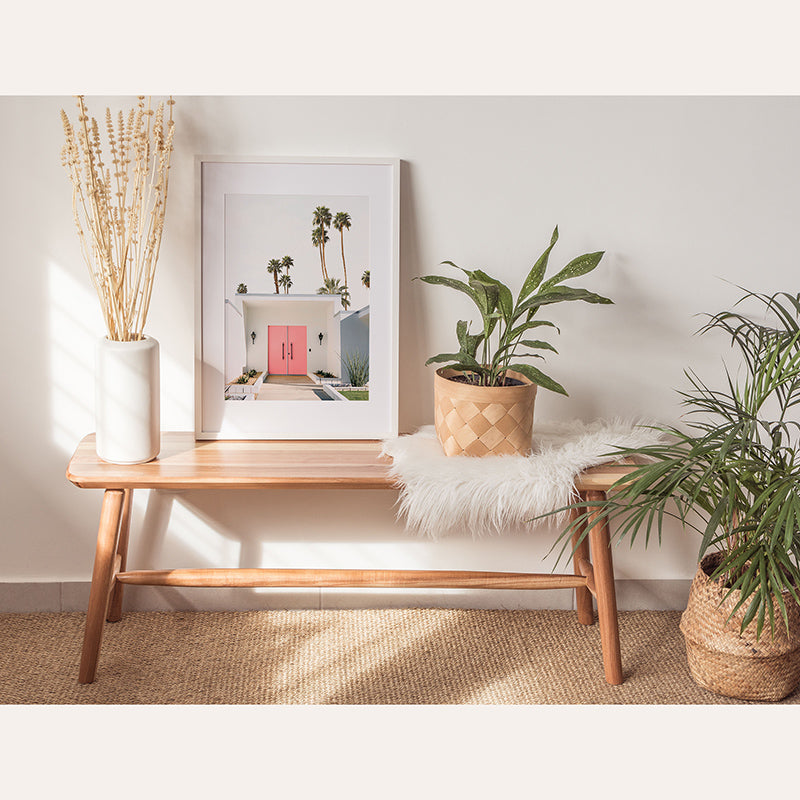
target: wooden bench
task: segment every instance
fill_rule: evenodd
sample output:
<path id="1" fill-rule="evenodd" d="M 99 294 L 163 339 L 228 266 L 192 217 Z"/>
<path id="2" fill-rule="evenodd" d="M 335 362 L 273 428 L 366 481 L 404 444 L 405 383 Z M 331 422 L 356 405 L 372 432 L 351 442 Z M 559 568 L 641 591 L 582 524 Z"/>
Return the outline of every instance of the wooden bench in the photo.
<path id="1" fill-rule="evenodd" d="M 606 680 L 612 684 L 622 684 L 622 677 L 614 578 L 607 525 L 596 524 L 574 554 L 574 574 L 547 574 L 469 571 L 232 568 L 211 569 L 126 570 L 133 489 L 314 488 L 396 489 L 389 474 L 390 460 L 382 456 L 380 441 L 198 441 L 191 432 L 162 433 L 161 453 L 155 461 L 136 465 L 114 465 L 97 458 L 93 433 L 81 441 L 68 465 L 67 478 L 78 487 L 104 489 L 78 682 L 91 683 L 95 678 L 104 624 L 121 620 L 124 585 L 146 585 L 191 587 L 368 587 L 530 589 L 565 588 L 575 589 L 577 617 L 581 624 L 594 623 L 592 596 L 596 597 Z M 609 465 L 587 470 L 576 479 L 576 488 L 587 501 L 604 499 L 606 490 L 631 467 Z"/>

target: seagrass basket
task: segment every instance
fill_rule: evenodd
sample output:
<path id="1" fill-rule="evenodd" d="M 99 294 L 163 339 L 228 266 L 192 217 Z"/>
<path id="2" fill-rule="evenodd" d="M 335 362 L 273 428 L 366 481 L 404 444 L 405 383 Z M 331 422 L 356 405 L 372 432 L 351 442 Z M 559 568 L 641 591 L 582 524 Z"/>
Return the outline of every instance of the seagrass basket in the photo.
<path id="1" fill-rule="evenodd" d="M 712 553 L 703 558 L 692 583 L 687 607 L 681 617 L 680 628 L 685 638 L 689 670 L 695 682 L 714 693 L 746 700 L 777 701 L 790 694 L 800 683 L 800 607 L 787 592 L 783 597 L 789 618 L 789 632 L 775 603 L 775 629 L 773 637 L 767 620 L 760 636 L 756 641 L 756 622 L 752 621 L 741 636 L 740 631 L 747 603 L 726 623 L 730 613 L 741 595 L 737 590 L 723 601 L 726 591 L 723 580 L 712 581 L 709 576 L 720 562 L 720 553 Z"/>
<path id="2" fill-rule="evenodd" d="M 528 455 L 531 451 L 533 416 L 537 386 L 522 374 L 509 370 L 507 376 L 520 381 L 519 385 L 500 387 L 482 387 L 447 379 L 460 374 L 455 369 L 445 367 L 437 370 L 434 379 L 435 428 L 446 456 Z"/>

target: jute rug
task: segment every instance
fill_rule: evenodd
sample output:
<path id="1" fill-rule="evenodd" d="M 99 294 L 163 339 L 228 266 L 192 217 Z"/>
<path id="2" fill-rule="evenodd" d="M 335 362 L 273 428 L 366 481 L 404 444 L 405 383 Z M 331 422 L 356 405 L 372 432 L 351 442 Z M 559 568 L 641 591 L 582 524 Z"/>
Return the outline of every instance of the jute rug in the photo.
<path id="1" fill-rule="evenodd" d="M 536 611 L 405 609 L 387 610 L 212 612 L 128 612 L 119 623 L 106 625 L 96 681 L 89 686 L 76 683 L 85 615 L 80 613 L 0 614 L 0 704 L 347 704 L 732 704 L 740 702 L 713 694 L 694 685 L 688 671 L 683 640 L 678 628 L 680 612 L 620 612 L 620 633 L 625 684 L 613 688 L 604 681 L 598 626 L 581 626 L 571 611 Z M 800 704 L 800 691 L 781 702 Z"/>

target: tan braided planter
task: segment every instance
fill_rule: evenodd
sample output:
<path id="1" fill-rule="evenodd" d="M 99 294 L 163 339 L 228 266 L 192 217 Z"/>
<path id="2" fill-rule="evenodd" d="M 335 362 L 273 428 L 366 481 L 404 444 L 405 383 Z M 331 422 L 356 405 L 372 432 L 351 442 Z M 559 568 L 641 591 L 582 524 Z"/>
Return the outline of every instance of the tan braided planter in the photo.
<path id="1" fill-rule="evenodd" d="M 522 385 L 503 387 L 481 387 L 449 380 L 448 377 L 459 374 L 456 370 L 446 367 L 437 370 L 434 378 L 435 424 L 437 435 L 447 456 L 465 455 L 472 456 L 530 454 L 534 405 L 537 387 L 521 374 L 513 371 L 506 372 L 509 377 L 522 381 Z"/>
<path id="2" fill-rule="evenodd" d="M 747 602 L 726 625 L 726 620 L 740 595 L 738 589 L 720 605 L 726 591 L 721 580 L 712 581 L 708 576 L 720 561 L 719 553 L 706 555 L 699 566 L 691 587 L 687 608 L 681 617 L 680 628 L 685 637 L 689 669 L 695 682 L 714 693 L 746 700 L 772 701 L 779 700 L 791 693 L 800 683 L 800 608 L 787 592 L 783 595 L 789 618 L 789 635 L 776 604 L 774 639 L 770 632 L 768 619 L 760 637 L 756 641 L 756 622 L 750 622 L 743 635 L 739 633 Z"/>

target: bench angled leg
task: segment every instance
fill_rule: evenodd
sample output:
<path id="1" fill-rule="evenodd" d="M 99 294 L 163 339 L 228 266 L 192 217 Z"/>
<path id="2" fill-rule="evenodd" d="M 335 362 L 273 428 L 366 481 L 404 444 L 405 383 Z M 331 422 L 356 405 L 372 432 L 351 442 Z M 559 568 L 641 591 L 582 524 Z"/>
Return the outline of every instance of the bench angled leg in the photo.
<path id="1" fill-rule="evenodd" d="M 124 500 L 124 491 L 120 489 L 107 489 L 104 494 L 100 518 L 90 594 L 79 674 L 79 682 L 84 684 L 93 682 L 101 644 L 103 629 L 109 603 L 109 593 L 112 585 L 120 524 Z"/>
<path id="2" fill-rule="evenodd" d="M 594 621 L 594 611 L 592 593 L 587 587 L 580 587 L 575 589 L 576 609 L 579 623 L 585 625 L 592 625 Z M 581 560 L 590 561 L 589 538 L 585 536 L 576 549 L 576 543 L 585 530 L 585 524 L 575 530 L 572 536 L 572 545 L 575 550 L 573 558 L 574 575 L 583 575 L 579 565 Z M 573 520 L 581 513 L 578 509 L 573 509 L 571 516 Z M 580 499 L 585 500 L 583 494 Z"/>
<path id="3" fill-rule="evenodd" d="M 609 684 L 618 685 L 623 683 L 613 565 L 607 521 L 604 520 L 590 528 L 591 551 L 594 575 L 603 658 L 606 679 Z M 588 491 L 587 501 L 603 501 L 606 497 L 605 492 L 597 491 Z"/>
<path id="4" fill-rule="evenodd" d="M 125 489 L 124 493 L 119 532 L 118 542 L 116 550 L 117 554 L 120 558 L 120 572 L 125 571 L 127 567 L 127 554 L 130 529 L 133 489 Z M 118 622 L 122 616 L 123 584 L 114 580 L 107 618 L 107 622 Z"/>

